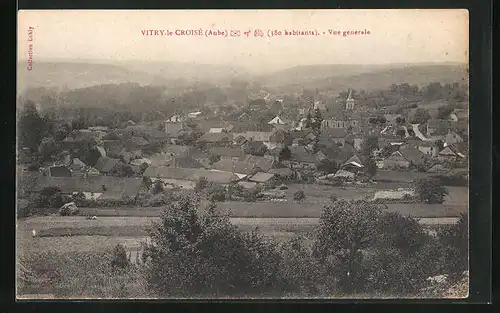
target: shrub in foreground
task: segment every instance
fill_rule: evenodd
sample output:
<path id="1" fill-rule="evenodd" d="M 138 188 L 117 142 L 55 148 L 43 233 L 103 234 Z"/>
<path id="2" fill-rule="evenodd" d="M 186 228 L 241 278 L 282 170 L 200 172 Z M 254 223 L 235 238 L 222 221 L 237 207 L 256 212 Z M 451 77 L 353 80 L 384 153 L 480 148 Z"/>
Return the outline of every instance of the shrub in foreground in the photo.
<path id="1" fill-rule="evenodd" d="M 166 297 L 187 296 L 215 297 L 226 296 L 250 296 L 279 295 L 288 285 L 284 279 L 279 275 L 281 259 L 274 243 L 269 241 L 255 233 L 245 234 L 240 232 L 229 220 L 228 216 L 216 212 L 214 206 L 205 210 L 201 209 L 198 200 L 188 197 L 184 197 L 178 201 L 166 206 L 160 222 L 154 224 L 150 234 L 153 243 L 145 247 L 144 258 L 144 265 L 146 269 L 149 286 L 155 291 L 158 296 Z"/>

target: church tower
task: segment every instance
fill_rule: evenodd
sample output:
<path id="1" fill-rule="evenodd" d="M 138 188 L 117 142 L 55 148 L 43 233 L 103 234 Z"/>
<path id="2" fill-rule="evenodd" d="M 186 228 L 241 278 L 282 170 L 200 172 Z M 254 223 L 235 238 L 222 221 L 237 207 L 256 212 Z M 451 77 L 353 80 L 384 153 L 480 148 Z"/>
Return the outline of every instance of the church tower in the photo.
<path id="1" fill-rule="evenodd" d="M 349 94 L 347 100 L 346 99 L 346 104 L 345 109 L 348 110 L 354 110 L 354 104 L 355 106 L 354 99 L 352 97 L 352 90 L 349 90 Z"/>

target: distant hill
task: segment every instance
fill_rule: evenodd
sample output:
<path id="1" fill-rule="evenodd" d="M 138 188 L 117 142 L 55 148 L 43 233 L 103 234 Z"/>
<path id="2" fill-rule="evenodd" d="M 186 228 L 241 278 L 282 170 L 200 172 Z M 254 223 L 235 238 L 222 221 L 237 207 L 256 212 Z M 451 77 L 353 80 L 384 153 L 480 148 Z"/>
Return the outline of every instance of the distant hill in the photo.
<path id="1" fill-rule="evenodd" d="M 186 83 L 201 82 L 209 82 L 213 84 L 225 85 L 229 84 L 231 80 L 237 78 L 247 80 L 249 77 L 245 69 L 233 66 L 226 65 L 204 64 L 177 62 L 140 61 L 124 61 L 122 62 L 117 62 L 116 64 L 133 71 L 142 71 L 154 75 L 160 76 L 166 79 L 172 80 L 173 79 L 186 82 Z"/>
<path id="2" fill-rule="evenodd" d="M 451 83 L 463 81 L 466 82 L 468 76 L 466 66 L 459 64 L 433 64 L 411 65 L 397 64 L 395 65 L 325 65 L 303 66 L 291 68 L 283 71 L 277 72 L 262 78 L 266 86 L 273 88 L 295 89 L 300 86 L 311 89 L 330 90 L 337 92 L 349 88 L 371 90 L 380 89 L 384 89 L 392 84 L 407 83 L 411 85 L 425 85 L 431 82 Z"/>
<path id="3" fill-rule="evenodd" d="M 228 84 L 233 78 L 248 78 L 244 70 L 228 66 L 187 63 L 136 61 L 128 61 L 105 63 L 88 61 L 82 62 L 55 61 L 51 62 L 37 62 L 31 71 L 26 70 L 26 62 L 19 62 L 18 83 L 18 91 L 21 92 L 29 87 L 56 87 L 61 88 L 65 86 L 69 89 L 80 88 L 103 84 L 137 83 L 141 85 L 150 85 L 189 86 L 196 82 L 209 82 L 213 84 Z"/>
<path id="4" fill-rule="evenodd" d="M 88 87 L 89 86 L 103 84 L 138 83 L 142 85 L 160 85 L 168 83 L 165 78 L 140 71 L 134 71 L 119 66 L 106 64 L 82 63 L 60 62 L 38 62 L 33 65 L 32 71 L 28 71 L 25 62 L 20 62 L 18 69 L 18 92 L 22 92 L 29 87 L 47 87 L 45 88 L 57 87 L 61 88 L 65 86 L 69 89 Z"/>
<path id="5" fill-rule="evenodd" d="M 297 66 L 279 71 L 266 75 L 261 76 L 257 78 L 261 83 L 270 86 L 275 86 L 293 84 L 301 84 L 320 79 L 324 79 L 332 77 L 347 76 L 381 70 L 389 69 L 394 66 L 385 64 L 381 65 L 342 64 L 322 64 L 318 65 L 305 65 Z"/>

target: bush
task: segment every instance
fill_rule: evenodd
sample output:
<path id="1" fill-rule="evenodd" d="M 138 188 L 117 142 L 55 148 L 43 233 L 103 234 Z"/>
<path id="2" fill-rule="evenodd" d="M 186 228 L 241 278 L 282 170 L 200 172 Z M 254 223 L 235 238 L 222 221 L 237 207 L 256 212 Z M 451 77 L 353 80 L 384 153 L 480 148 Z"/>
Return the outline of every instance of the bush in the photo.
<path id="1" fill-rule="evenodd" d="M 419 179 L 414 182 L 415 187 L 415 191 L 420 201 L 425 202 L 430 204 L 443 203 L 447 194 L 448 194 L 448 190 L 443 186 L 439 180 L 431 178 L 425 178 L 423 179 Z"/>
<path id="2" fill-rule="evenodd" d="M 300 201 L 304 200 L 306 196 L 305 195 L 304 191 L 303 190 L 299 190 L 294 193 L 293 198 L 296 201 Z"/>
<path id="3" fill-rule="evenodd" d="M 448 262 L 449 267 L 447 273 L 454 277 L 459 276 L 463 271 L 468 270 L 469 247 L 468 222 L 468 214 L 461 214 L 459 221 L 456 224 L 448 226 L 438 232 L 438 238 L 443 245 L 449 247 L 447 259 L 454 262 Z"/>
<path id="4" fill-rule="evenodd" d="M 208 191 L 208 199 L 213 202 L 222 202 L 226 200 L 226 190 L 223 186 L 218 185 L 211 187 Z"/>
<path id="5" fill-rule="evenodd" d="M 263 189 L 268 190 L 276 188 L 279 184 L 279 182 L 274 179 L 272 179 L 268 181 L 263 184 Z"/>
<path id="6" fill-rule="evenodd" d="M 199 202 L 191 197 L 183 197 L 181 200 L 166 206 L 160 222 L 155 223 L 150 233 L 152 244 L 145 247 L 144 258 L 147 280 L 151 289 L 160 297 L 215 297 L 226 296 L 237 297 L 281 295 L 288 285 L 280 273 L 281 258 L 274 244 L 265 240 L 255 232 L 247 234 L 242 233 L 232 224 L 227 216 L 215 211 L 213 207 L 206 210 L 201 208 Z"/>
<path id="7" fill-rule="evenodd" d="M 325 208 L 321 216 L 316 241 L 313 247 L 313 255 L 324 263 L 332 265 L 339 290 L 348 294 L 369 292 L 386 293 L 393 295 L 397 293 L 413 294 L 425 284 L 425 280 L 435 268 L 419 261 L 418 256 L 428 244 L 429 236 L 425 234 L 421 225 L 415 219 L 403 217 L 399 214 L 383 212 L 382 206 L 363 201 L 352 201 L 338 200 Z"/>
<path id="8" fill-rule="evenodd" d="M 40 193 L 37 202 L 36 200 L 37 204 L 38 207 L 47 208 L 58 208 L 62 206 L 64 201 L 60 188 L 56 186 L 49 186 L 43 188 Z"/>
<path id="9" fill-rule="evenodd" d="M 62 216 L 68 216 L 77 215 L 79 212 L 79 208 L 74 204 L 69 203 L 64 205 L 59 209 L 59 214 Z"/>
<path id="10" fill-rule="evenodd" d="M 151 189 L 151 191 L 153 195 L 154 195 L 165 192 L 164 191 L 164 182 L 159 179 L 153 183 L 152 191 Z"/>
<path id="11" fill-rule="evenodd" d="M 170 194 L 160 193 L 159 194 L 155 194 L 149 197 L 148 197 L 141 202 L 141 204 L 147 207 L 156 207 L 163 206 L 169 204 L 172 200 L 172 198 Z"/>
<path id="12" fill-rule="evenodd" d="M 112 253 L 110 262 L 111 268 L 116 269 L 123 269 L 127 268 L 130 264 L 130 260 L 128 259 L 125 247 L 121 244 L 117 244 L 113 250 Z"/>
<path id="13" fill-rule="evenodd" d="M 196 192 L 199 192 L 203 190 L 209 186 L 209 183 L 206 177 L 200 177 L 196 182 L 195 187 L 196 188 L 194 188 Z"/>
<path id="14" fill-rule="evenodd" d="M 126 271 L 120 270 L 112 270 L 111 263 L 112 252 L 66 252 L 62 253 L 53 251 L 39 253 L 34 252 L 21 259 L 23 272 L 20 276 L 18 292 L 21 296 L 25 294 L 52 294 L 57 298 L 123 298 L 121 299 L 152 297 L 146 288 L 147 285 L 143 278 L 139 269 L 129 266 Z"/>
<path id="15" fill-rule="evenodd" d="M 71 198 L 74 203 L 79 207 L 83 207 L 88 206 L 88 202 L 83 192 L 79 192 L 77 193 L 72 195 Z"/>

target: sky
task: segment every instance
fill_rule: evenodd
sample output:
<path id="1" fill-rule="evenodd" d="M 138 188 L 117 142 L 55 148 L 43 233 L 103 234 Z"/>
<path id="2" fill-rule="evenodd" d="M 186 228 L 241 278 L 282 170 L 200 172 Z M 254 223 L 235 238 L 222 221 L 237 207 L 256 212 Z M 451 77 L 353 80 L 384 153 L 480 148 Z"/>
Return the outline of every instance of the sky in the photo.
<path id="1" fill-rule="evenodd" d="M 458 9 L 394 10 L 209 10 L 189 11 L 185 10 L 159 11 L 68 10 L 18 11 L 18 59 L 27 60 L 31 54 L 32 62 L 57 59 L 72 60 L 126 61 L 133 60 L 235 65 L 256 71 L 270 71 L 299 65 L 320 64 L 360 64 L 468 62 L 469 22 L 468 11 Z M 203 34 L 208 29 L 226 30 L 229 36 L 231 30 L 240 30 L 240 37 L 173 36 L 144 36 L 142 30 L 166 30 L 202 30 Z M 285 30 L 317 30 L 321 36 L 283 36 Z M 367 31 L 371 34 L 343 36 L 343 31 Z M 282 36 L 267 37 L 269 30 L 281 31 Z M 256 29 L 264 30 L 264 37 L 253 37 Z M 329 30 L 340 31 L 341 35 L 329 35 Z M 243 32 L 251 29 L 251 33 L 247 38 Z"/>

